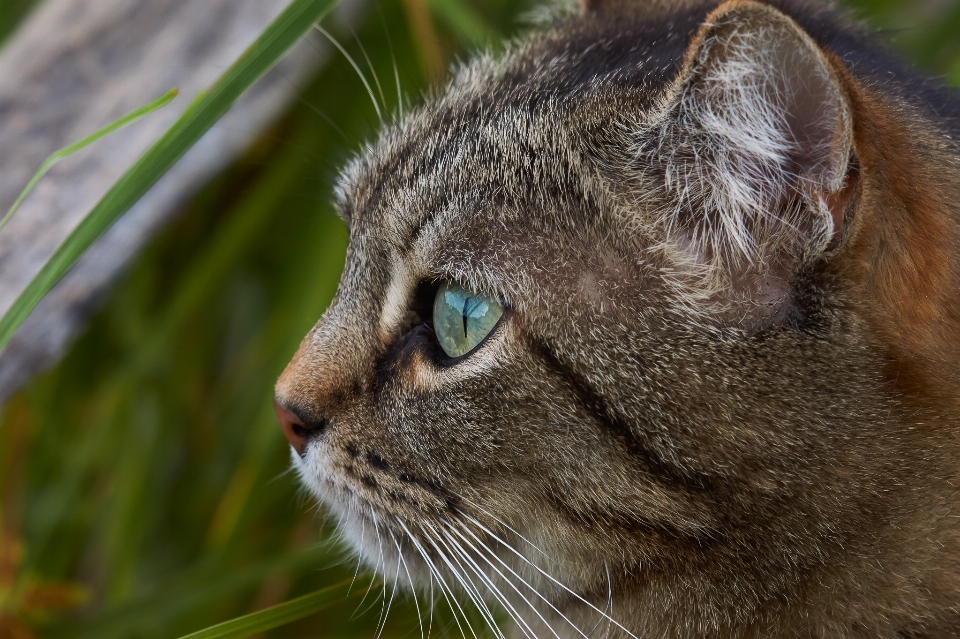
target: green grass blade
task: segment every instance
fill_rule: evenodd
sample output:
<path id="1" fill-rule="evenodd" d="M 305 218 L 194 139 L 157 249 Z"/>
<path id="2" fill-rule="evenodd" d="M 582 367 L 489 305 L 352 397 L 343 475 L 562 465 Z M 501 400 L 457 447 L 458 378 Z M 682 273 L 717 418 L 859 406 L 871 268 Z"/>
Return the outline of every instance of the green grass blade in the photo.
<path id="1" fill-rule="evenodd" d="M 310 547 L 287 550 L 280 555 L 260 560 L 251 565 L 225 568 L 223 558 L 207 559 L 196 564 L 156 591 L 124 604 L 81 624 L 72 619 L 45 635 L 51 639 L 108 639 L 149 636 L 151 628 L 162 627 L 173 620 L 189 616 L 197 610 L 215 608 L 218 602 L 224 601 L 237 593 L 256 586 L 272 576 L 295 571 L 304 565 L 319 565 L 330 557 L 330 548 L 325 543 Z"/>
<path id="2" fill-rule="evenodd" d="M 113 132 L 163 107 L 173 100 L 178 94 L 178 90 L 174 88 L 155 100 L 131 112 L 98 130 L 79 141 L 55 151 L 44 161 L 0 222 L 0 231 L 4 227 L 36 184 L 50 168 L 60 160 L 80 150 Z"/>
<path id="3" fill-rule="evenodd" d="M 336 0 L 293 0 L 228 70 L 207 90 L 201 93 L 173 125 L 113 186 L 53 254 L 0 320 L 0 348 L 4 347 L 17 328 L 42 298 L 61 278 L 94 241 L 98 238 L 125 212 L 228 110 L 239 96 L 276 63 L 279 58 L 318 20 L 335 5 Z"/>
<path id="4" fill-rule="evenodd" d="M 364 595 L 368 590 L 378 586 L 370 585 L 370 578 L 359 578 L 356 582 L 345 581 L 269 608 L 234 619 L 185 636 L 180 639 L 242 639 L 254 634 L 276 628 L 298 620 L 336 604 L 343 603 L 348 597 Z"/>

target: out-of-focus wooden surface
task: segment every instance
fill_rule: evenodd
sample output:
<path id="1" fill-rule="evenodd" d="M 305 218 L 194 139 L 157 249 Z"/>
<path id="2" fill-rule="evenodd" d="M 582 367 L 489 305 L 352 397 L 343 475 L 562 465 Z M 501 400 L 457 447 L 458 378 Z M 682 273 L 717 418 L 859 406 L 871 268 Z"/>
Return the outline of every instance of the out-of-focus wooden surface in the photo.
<path id="1" fill-rule="evenodd" d="M 289 0 L 47 0 L 25 21 L 0 52 L 0 213 L 6 210 L 47 154 L 86 135 L 175 86 L 180 88 L 180 96 L 165 108 L 60 162 L 38 185 L 0 236 L 0 312 L 5 312 L 48 257 L 117 178 L 179 116 L 199 90 L 211 84 L 285 5 Z M 88 253 L 35 310 L 0 355 L 0 403 L 39 370 L 54 362 L 82 325 L 99 296 L 139 247 L 173 214 L 184 198 L 237 154 L 283 110 L 301 82 L 323 57 L 323 42 L 301 42 L 268 74 L 124 217 Z"/>

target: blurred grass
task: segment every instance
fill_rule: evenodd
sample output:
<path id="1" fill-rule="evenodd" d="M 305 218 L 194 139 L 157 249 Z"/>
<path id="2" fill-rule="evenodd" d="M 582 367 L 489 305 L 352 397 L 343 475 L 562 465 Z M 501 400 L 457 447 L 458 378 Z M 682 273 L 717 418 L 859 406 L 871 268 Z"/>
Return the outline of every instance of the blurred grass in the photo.
<path id="1" fill-rule="evenodd" d="M 377 118 L 365 87 L 342 55 L 335 54 L 286 115 L 241 158 L 204 188 L 185 208 L 179 219 L 141 254 L 61 364 L 29 385 L 7 405 L 0 428 L 0 637 L 176 637 L 352 577 L 355 566 L 329 540 L 332 534 L 287 471 L 287 449 L 270 407 L 274 379 L 333 296 L 345 255 L 346 231 L 329 206 L 330 188 L 338 166 L 378 129 Z M 397 65 L 403 94 L 413 100 L 465 48 L 491 42 L 517 30 L 516 16 L 531 5 L 509 0 L 384 0 L 367 8 L 356 38 L 333 19 L 325 23 L 365 71 L 367 55 L 385 95 L 387 114 L 398 110 L 393 65 Z M 960 0 L 921 2 L 901 0 L 857 0 L 848 4 L 920 65 L 937 74 L 955 74 L 960 67 Z M 356 604 L 329 609 L 264 637 L 371 637 L 377 626 L 381 601 L 368 599 L 369 612 L 355 614 Z M 400 600 L 387 621 L 383 637 L 419 636 L 417 617 L 409 600 Z M 31 2 L 0 0 L 0 38 Z M 460 635 L 440 605 L 433 630 Z"/>

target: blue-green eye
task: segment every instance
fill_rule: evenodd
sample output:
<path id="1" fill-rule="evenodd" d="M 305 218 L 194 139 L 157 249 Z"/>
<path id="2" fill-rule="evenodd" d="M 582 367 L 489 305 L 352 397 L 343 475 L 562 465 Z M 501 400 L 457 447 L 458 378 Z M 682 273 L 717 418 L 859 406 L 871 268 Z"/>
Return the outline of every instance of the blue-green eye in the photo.
<path id="1" fill-rule="evenodd" d="M 435 333 L 442 349 L 451 358 L 463 356 L 470 352 L 493 330 L 503 313 L 501 304 L 488 295 L 473 292 L 455 283 L 443 283 L 439 288 L 434 303 L 433 316 Z"/>

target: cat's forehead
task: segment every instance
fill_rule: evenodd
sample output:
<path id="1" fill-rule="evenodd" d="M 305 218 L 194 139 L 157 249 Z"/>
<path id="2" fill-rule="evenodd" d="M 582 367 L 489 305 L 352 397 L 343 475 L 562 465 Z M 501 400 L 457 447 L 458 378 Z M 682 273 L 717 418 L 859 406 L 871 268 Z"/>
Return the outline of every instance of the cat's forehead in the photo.
<path id="1" fill-rule="evenodd" d="M 654 109 L 679 72 L 684 52 L 703 18 L 703 9 L 665 19 L 592 21 L 572 19 L 527 39 L 500 57 L 481 56 L 457 69 L 449 88 L 400 122 L 387 128 L 344 173 L 339 189 L 339 204 L 345 215 L 404 251 L 424 226 L 441 216 L 464 223 L 497 221 L 504 225 L 520 215 L 525 225 L 535 216 L 548 225 L 584 211 L 581 201 L 598 195 L 585 192 L 598 187 L 590 183 L 605 146 L 617 146 L 613 139 L 627 121 L 636 123 Z"/>

